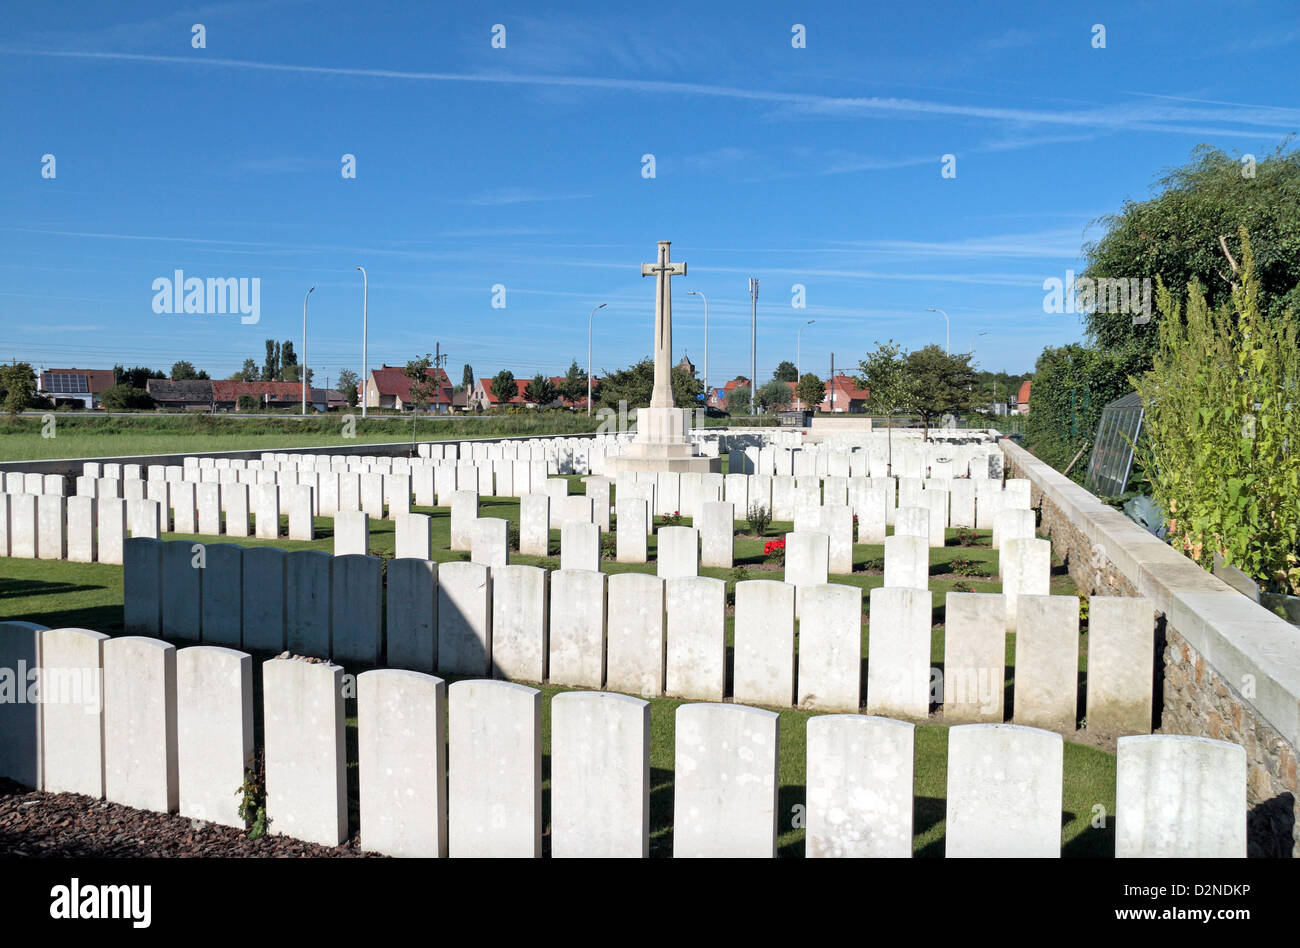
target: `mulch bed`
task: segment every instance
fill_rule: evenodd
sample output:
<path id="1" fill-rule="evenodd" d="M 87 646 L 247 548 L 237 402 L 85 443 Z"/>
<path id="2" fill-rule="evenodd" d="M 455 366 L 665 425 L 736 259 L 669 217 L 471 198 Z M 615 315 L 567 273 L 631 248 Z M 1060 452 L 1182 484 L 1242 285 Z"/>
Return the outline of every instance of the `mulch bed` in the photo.
<path id="1" fill-rule="evenodd" d="M 287 837 L 270 835 L 251 840 L 241 831 L 176 815 L 145 811 L 72 793 L 51 794 L 28 790 L 9 780 L 0 779 L 0 857 L 123 857 L 130 858 L 153 857 L 359 857 L 375 855 L 359 851 L 355 834 L 344 846 L 327 847 Z"/>

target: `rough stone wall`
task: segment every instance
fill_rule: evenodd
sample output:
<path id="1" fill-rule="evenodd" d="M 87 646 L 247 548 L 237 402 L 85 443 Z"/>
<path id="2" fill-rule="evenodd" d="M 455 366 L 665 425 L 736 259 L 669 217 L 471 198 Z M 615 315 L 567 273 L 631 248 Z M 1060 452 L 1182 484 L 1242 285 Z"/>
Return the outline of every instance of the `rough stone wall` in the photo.
<path id="1" fill-rule="evenodd" d="M 1158 732 L 1208 737 L 1240 744 L 1246 749 L 1248 766 L 1248 855 L 1252 857 L 1300 857 L 1300 786 L 1297 771 L 1297 752 L 1276 729 L 1260 718 L 1233 687 L 1167 622 L 1164 614 L 1158 614 L 1156 678 L 1156 723 Z M 1031 477 L 1031 504 L 1038 514 L 1039 529 L 1051 539 L 1054 552 L 1061 556 L 1082 595 L 1137 596 L 1137 588 L 1041 490 Z M 1008 477 L 1026 477 L 1008 457 Z"/>

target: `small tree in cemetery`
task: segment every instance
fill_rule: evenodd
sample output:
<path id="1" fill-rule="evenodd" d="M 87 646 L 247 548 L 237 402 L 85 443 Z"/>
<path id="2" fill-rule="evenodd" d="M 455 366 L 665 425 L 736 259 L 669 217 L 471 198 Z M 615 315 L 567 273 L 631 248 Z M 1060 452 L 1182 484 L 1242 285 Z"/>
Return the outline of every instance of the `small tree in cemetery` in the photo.
<path id="1" fill-rule="evenodd" d="M 758 536 L 763 536 L 771 522 L 772 518 L 770 509 L 764 505 L 755 503 L 748 506 L 747 519 L 751 532 Z"/>
<path id="2" fill-rule="evenodd" d="M 502 370 L 495 375 L 491 382 L 491 393 L 503 406 L 509 404 L 518 394 L 517 385 L 513 373 L 508 370 Z"/>
<path id="3" fill-rule="evenodd" d="M 868 391 L 867 405 L 870 412 L 882 414 L 886 417 L 888 468 L 892 473 L 892 418 L 896 414 L 910 409 L 912 400 L 909 377 L 906 368 L 906 355 L 892 339 L 883 344 L 876 342 L 876 349 L 859 362 L 860 373 L 856 385 Z"/>
<path id="4" fill-rule="evenodd" d="M 554 402 L 558 396 L 559 392 L 555 384 L 546 376 L 538 374 L 526 384 L 524 395 L 527 402 L 534 404 L 540 408 L 544 408 Z"/>
<path id="5" fill-rule="evenodd" d="M 409 381 L 410 400 L 413 406 L 412 429 L 412 457 L 415 453 L 416 425 L 419 412 L 425 410 L 437 391 L 438 381 L 437 376 L 429 373 L 432 363 L 431 355 L 427 352 L 424 357 L 409 361 L 404 370 L 404 374 Z"/>
<path id="6" fill-rule="evenodd" d="M 802 408 L 806 410 L 815 410 L 825 397 L 825 384 L 813 373 L 807 373 L 799 380 L 796 393 Z"/>

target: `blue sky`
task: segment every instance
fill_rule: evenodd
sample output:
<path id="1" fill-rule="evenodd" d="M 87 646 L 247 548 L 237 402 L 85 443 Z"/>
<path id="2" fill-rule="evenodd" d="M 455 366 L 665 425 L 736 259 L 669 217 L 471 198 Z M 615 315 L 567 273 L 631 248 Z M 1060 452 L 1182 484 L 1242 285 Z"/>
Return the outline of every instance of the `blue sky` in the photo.
<path id="1" fill-rule="evenodd" d="M 202 5 L 71 3 L 10 5 L 0 46 L 0 356 L 47 366 L 142 363 L 164 368 L 184 357 L 219 378 L 264 355 L 264 338 L 301 340 L 302 295 L 313 285 L 307 355 L 320 380 L 361 364 L 361 265 L 369 272 L 369 364 L 400 364 L 442 345 L 454 380 L 468 361 L 478 375 L 556 373 L 586 359 L 587 315 L 597 303 L 594 369 L 616 369 L 651 353 L 654 282 L 638 275 L 663 238 L 690 272 L 674 280 L 675 351 L 704 364 L 703 294 L 710 300 L 710 380 L 717 384 L 750 370 L 748 277 L 759 277 L 758 376 L 794 355 L 801 323 L 805 372 L 855 364 L 876 339 L 894 338 L 909 348 L 945 341 L 940 307 L 951 316 L 951 346 L 990 370 L 1029 371 L 1042 348 L 1081 338 L 1078 316 L 1043 313 L 1043 280 L 1080 266 L 1080 246 L 1102 233 L 1094 220 L 1148 194 L 1161 169 L 1182 163 L 1201 141 L 1238 153 L 1267 154 L 1300 125 L 1295 93 L 1300 11 L 1295 2 L 796 4 L 573 5 L 249 2 Z M 152 282 L 180 268 L 187 276 L 260 279 L 261 322 L 244 326 L 237 316 L 154 314 Z M 192 48 L 192 25 L 206 27 L 206 49 Z M 342 178 L 343 154 L 356 156 L 356 178 Z M 793 24 L 806 27 L 806 48 L 791 47 Z M 792 307 L 793 285 L 806 287 L 806 309 Z M 1093 48 L 1093 24 L 1105 25 L 1106 48 Z M 56 177 L 41 177 L 44 154 L 55 155 Z M 956 177 L 941 176 L 943 155 L 955 155 Z M 505 285 L 505 309 L 492 308 L 494 284 Z M 505 48 L 492 48 L 493 25 L 505 25 Z M 644 154 L 655 155 L 655 178 L 643 177 Z"/>

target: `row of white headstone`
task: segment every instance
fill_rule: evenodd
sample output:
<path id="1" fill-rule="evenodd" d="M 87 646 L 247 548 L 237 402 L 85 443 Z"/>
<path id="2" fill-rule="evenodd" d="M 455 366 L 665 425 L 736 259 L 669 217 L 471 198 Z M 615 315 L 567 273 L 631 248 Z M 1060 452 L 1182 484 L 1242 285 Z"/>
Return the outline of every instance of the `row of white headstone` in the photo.
<path id="1" fill-rule="evenodd" d="M 242 828 L 237 792 L 254 753 L 253 658 L 243 651 L 205 646 L 178 649 L 162 640 L 10 623 L 0 626 L 5 653 L 27 655 L 42 682 L 40 702 L 1 709 L 9 726 L 0 731 L 0 774 L 51 792 L 65 792 Z M 423 673 L 382 668 L 356 676 L 360 846 L 394 856 L 535 857 L 543 855 L 542 694 L 531 687 L 475 678 L 450 684 Z M 643 700 L 605 692 L 568 692 L 551 702 L 551 853 L 557 857 L 646 857 L 650 850 L 650 705 Z M 794 814 L 779 810 L 779 714 L 739 704 L 686 704 L 675 710 L 673 852 L 675 856 L 772 857 Z M 1115 825 L 1117 856 L 1244 857 L 1246 850 L 1246 757 L 1238 744 L 1161 734 L 1119 739 Z M 1015 724 L 974 724 L 949 729 L 944 846 L 948 857 L 1055 857 L 1060 856 L 1064 773 L 1062 736 Z M 806 749 L 806 855 L 813 857 L 908 857 L 913 853 L 914 725 L 884 717 L 830 714 L 808 720 Z M 263 732 L 267 815 L 271 832 L 330 846 L 349 839 L 344 667 L 281 657 L 263 663 Z"/>
<path id="2" fill-rule="evenodd" d="M 862 703 L 862 590 L 857 586 L 816 582 L 741 581 L 735 585 L 733 686 L 726 692 L 726 582 L 715 578 L 562 569 L 399 558 L 388 562 L 386 584 L 378 557 L 349 555 L 130 539 L 124 575 L 124 625 L 127 633 L 268 653 L 289 652 L 346 663 L 607 689 L 645 696 L 670 696 L 853 711 Z M 1010 598 L 1002 594 L 947 593 L 945 667 L 937 676 L 931 662 L 933 594 L 924 588 L 884 587 L 870 591 L 871 652 L 865 675 L 868 712 L 922 718 L 938 703 L 949 720 L 1004 720 L 1005 645 Z M 1109 732 L 1142 733 L 1150 731 L 1154 616 L 1148 600 L 1096 597 L 1092 601 L 1086 707 L 1089 727 Z M 1078 598 L 1045 594 L 1019 595 L 1013 716 L 1020 722 L 1069 729 L 1075 727 L 1079 656 Z"/>

